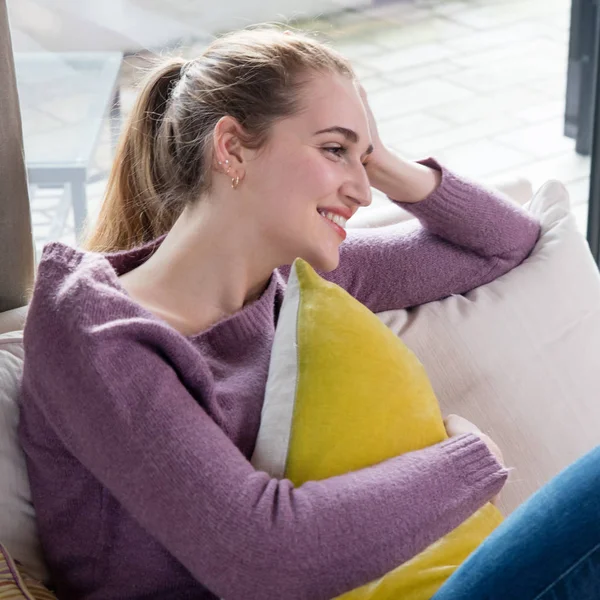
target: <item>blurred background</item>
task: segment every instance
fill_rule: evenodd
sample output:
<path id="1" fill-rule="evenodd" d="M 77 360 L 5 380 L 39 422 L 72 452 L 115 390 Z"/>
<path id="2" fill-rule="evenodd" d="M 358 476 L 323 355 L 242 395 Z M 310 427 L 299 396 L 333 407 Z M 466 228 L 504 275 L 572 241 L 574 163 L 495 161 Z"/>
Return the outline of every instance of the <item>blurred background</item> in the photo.
<path id="1" fill-rule="evenodd" d="M 190 57 L 200 53 L 217 34 L 263 21 L 275 21 L 312 32 L 350 57 L 367 92 L 385 142 L 408 159 L 433 156 L 460 173 L 491 185 L 501 181 L 527 179 L 536 190 L 548 178 L 560 179 L 568 187 L 577 221 L 597 254 L 600 215 L 595 207 L 594 138 L 598 16 L 594 0 L 272 0 L 215 2 L 206 0 L 8 0 L 8 5 L 22 114 L 35 239 L 38 250 L 48 241 L 57 239 L 75 245 L 84 220 L 93 220 L 100 207 L 120 128 L 133 103 L 137 84 L 150 57 L 172 53 Z M 376 194 L 375 207 L 389 201 Z"/>

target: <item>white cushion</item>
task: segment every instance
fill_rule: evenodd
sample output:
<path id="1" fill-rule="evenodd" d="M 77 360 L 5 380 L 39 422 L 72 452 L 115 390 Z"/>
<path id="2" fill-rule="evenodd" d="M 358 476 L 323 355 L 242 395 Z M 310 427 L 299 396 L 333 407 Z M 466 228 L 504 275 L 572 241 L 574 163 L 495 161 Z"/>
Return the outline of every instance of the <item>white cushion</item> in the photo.
<path id="1" fill-rule="evenodd" d="M 544 185 L 530 203 L 530 210 L 542 220 L 543 233 L 534 251 L 524 263 L 502 277 L 463 296 L 457 295 L 410 310 L 390 311 L 377 315 L 400 336 L 424 364 L 445 414 L 456 413 L 472 421 L 495 440 L 503 450 L 507 466 L 515 467 L 501 495 L 501 509 L 509 513 L 558 472 L 600 442 L 600 368 L 600 277 L 584 237 L 579 233 L 574 216 L 570 213 L 567 190 L 560 183 L 552 181 Z"/>
<path id="2" fill-rule="evenodd" d="M 24 455 L 19 445 L 17 436 L 19 387 L 22 373 L 23 358 L 22 331 L 0 334 L 0 541 L 15 559 L 19 560 L 30 574 L 41 581 L 46 581 L 48 572 L 42 556 L 41 545 L 38 537 Z"/>
<path id="3" fill-rule="evenodd" d="M 23 328 L 28 308 L 28 306 L 24 306 L 18 308 L 0 313 L 0 334 L 22 330 Z"/>

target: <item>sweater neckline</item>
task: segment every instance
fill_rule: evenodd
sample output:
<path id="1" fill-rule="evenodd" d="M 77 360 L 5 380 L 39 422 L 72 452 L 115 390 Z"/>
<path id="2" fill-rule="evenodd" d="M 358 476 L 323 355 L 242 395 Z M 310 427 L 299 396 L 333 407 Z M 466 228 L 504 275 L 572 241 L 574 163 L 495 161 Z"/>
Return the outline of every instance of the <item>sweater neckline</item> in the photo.
<path id="1" fill-rule="evenodd" d="M 265 289 L 260 296 L 236 312 L 223 318 L 200 332 L 190 335 L 185 335 L 172 328 L 177 333 L 191 342 L 208 341 L 211 346 L 223 349 L 230 348 L 232 343 L 251 338 L 258 333 L 269 329 L 274 328 L 274 309 L 275 293 L 279 279 L 274 271 Z M 119 276 L 142 264 L 155 252 L 166 237 L 166 233 L 152 241 L 133 249 L 111 253 L 102 253 L 103 258 L 110 264 L 114 284 L 133 303 L 156 319 L 164 321 L 134 300 L 120 283 Z"/>
<path id="2" fill-rule="evenodd" d="M 110 285 L 132 304 L 146 317 L 164 324 L 181 337 L 193 343 L 208 342 L 211 346 L 225 350 L 236 346 L 239 342 L 275 329 L 275 304 L 276 290 L 285 282 L 277 270 L 273 271 L 266 288 L 259 297 L 236 312 L 223 318 L 200 332 L 190 335 L 183 334 L 131 297 L 127 290 L 120 283 L 119 276 L 144 263 L 158 248 L 166 236 L 166 234 L 133 249 L 107 253 L 99 252 L 91 252 L 70 246 L 58 241 L 50 242 L 43 252 L 49 255 L 60 255 L 69 263 L 75 254 L 80 258 L 70 265 L 79 264 L 84 255 L 94 254 L 102 264 L 109 280 Z"/>

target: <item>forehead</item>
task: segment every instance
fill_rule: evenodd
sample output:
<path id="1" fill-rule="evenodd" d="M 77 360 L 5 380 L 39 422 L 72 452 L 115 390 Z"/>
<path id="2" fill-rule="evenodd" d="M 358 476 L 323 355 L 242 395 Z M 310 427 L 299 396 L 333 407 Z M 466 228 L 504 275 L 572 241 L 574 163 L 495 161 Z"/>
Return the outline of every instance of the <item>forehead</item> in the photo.
<path id="1" fill-rule="evenodd" d="M 348 78 L 340 75 L 326 74 L 317 74 L 310 78 L 304 86 L 301 111 L 295 117 L 307 127 L 311 127 L 310 133 L 333 126 L 341 126 L 356 131 L 362 140 L 368 139 L 368 122 L 365 110 L 357 88 L 354 82 Z"/>

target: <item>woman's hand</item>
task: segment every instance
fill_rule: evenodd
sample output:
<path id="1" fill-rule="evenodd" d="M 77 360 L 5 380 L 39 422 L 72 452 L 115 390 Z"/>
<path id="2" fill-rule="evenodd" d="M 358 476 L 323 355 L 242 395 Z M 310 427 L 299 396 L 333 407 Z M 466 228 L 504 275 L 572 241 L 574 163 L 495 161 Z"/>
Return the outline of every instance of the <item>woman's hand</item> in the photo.
<path id="1" fill-rule="evenodd" d="M 357 84 L 358 90 L 366 111 L 374 151 L 366 159 L 366 170 L 371 186 L 379 190 L 394 200 L 410 203 L 416 203 L 428 197 L 437 187 L 441 180 L 441 173 L 436 170 L 412 161 L 407 160 L 399 156 L 386 147 L 381 140 L 376 122 L 365 91 L 361 84 Z"/>
<path id="2" fill-rule="evenodd" d="M 502 466 L 505 466 L 503 455 L 496 443 L 471 422 L 464 418 L 454 414 L 450 414 L 444 421 L 444 424 L 449 437 L 455 437 L 464 434 L 471 433 L 481 438 L 491 452 Z M 498 495 L 490 501 L 495 505 L 498 503 Z"/>
<path id="3" fill-rule="evenodd" d="M 366 158 L 366 164 L 369 165 L 374 162 L 381 160 L 383 155 L 390 152 L 383 144 L 379 135 L 378 128 L 372 111 L 369 104 L 366 91 L 360 83 L 357 83 L 359 93 L 367 114 L 369 129 L 373 146 L 373 152 Z"/>

